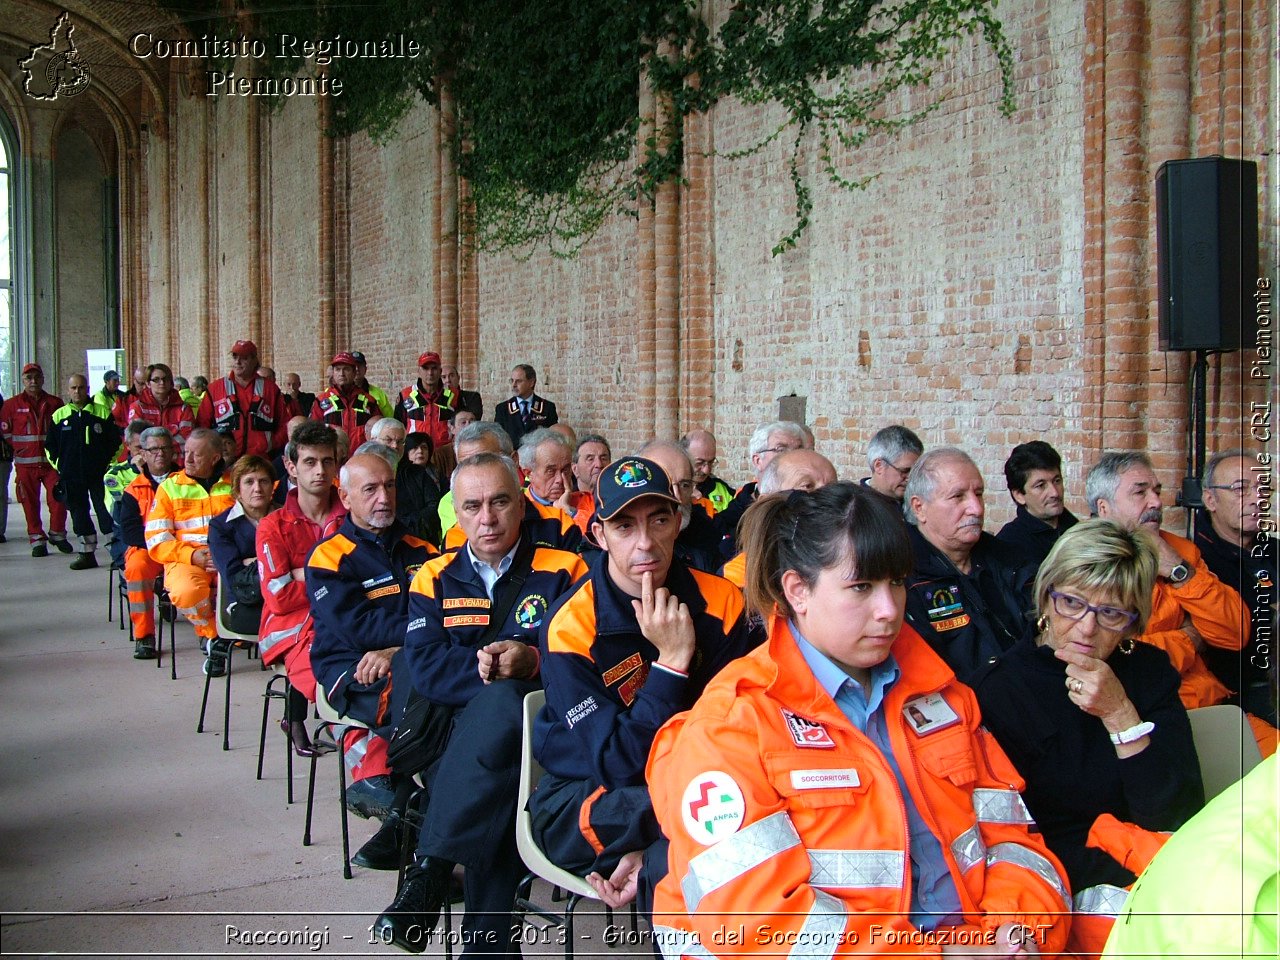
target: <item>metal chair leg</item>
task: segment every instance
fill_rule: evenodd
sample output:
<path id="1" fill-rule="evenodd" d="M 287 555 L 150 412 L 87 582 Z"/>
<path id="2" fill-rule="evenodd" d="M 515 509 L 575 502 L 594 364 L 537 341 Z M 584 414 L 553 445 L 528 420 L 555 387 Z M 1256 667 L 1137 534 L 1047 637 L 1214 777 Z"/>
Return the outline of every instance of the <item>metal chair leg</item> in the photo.
<path id="1" fill-rule="evenodd" d="M 230 642 L 227 646 L 226 660 L 225 664 L 226 694 L 224 705 L 224 734 L 222 748 L 225 752 L 229 750 L 229 720 L 233 656 L 234 651 L 239 645 L 235 642 Z"/>
<path id="2" fill-rule="evenodd" d="M 203 733 L 203 725 L 206 713 L 211 677 L 206 670 L 205 675 L 202 702 L 197 727 L 197 733 Z"/>

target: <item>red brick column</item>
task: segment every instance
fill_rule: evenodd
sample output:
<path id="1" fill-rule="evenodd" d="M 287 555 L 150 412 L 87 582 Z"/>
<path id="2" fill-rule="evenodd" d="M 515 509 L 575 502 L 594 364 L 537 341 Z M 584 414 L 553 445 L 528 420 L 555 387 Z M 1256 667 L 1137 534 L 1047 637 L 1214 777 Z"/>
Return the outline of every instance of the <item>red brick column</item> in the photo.
<path id="1" fill-rule="evenodd" d="M 331 122 L 332 108 L 328 97 L 320 97 L 318 103 L 317 128 L 319 159 L 318 169 L 319 207 L 319 310 L 318 369 L 324 370 L 335 354 L 337 334 L 336 324 L 335 253 L 335 166 L 334 140 L 325 133 Z"/>
<path id="2" fill-rule="evenodd" d="M 437 165 L 438 177 L 436 212 L 436 306 L 433 331 L 428 344 L 414 345 L 417 350 L 425 346 L 439 351 L 446 360 L 456 356 L 458 348 L 459 266 L 459 221 L 458 217 L 459 187 L 453 148 L 457 121 L 454 102 L 449 86 L 442 82 L 439 88 L 440 102 L 438 113 Z"/>
<path id="3" fill-rule="evenodd" d="M 681 237 L 680 286 L 681 339 L 680 372 L 680 408 L 677 432 L 682 434 L 696 428 L 714 429 L 715 417 L 714 291 L 715 257 L 713 164 L 710 156 L 714 148 L 713 127 L 707 114 L 696 114 L 686 119 L 684 126 L 684 178 L 680 206 Z"/>

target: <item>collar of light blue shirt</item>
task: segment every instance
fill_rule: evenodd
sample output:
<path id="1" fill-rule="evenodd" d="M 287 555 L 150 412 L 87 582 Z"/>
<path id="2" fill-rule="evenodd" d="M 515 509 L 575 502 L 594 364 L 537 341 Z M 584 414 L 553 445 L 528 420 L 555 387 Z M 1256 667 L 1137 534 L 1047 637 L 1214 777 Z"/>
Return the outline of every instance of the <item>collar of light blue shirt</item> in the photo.
<path id="1" fill-rule="evenodd" d="M 804 637 L 794 622 L 789 621 L 788 626 L 799 650 L 819 684 L 834 701 L 845 683 L 853 684 L 856 688 L 861 689 L 861 685 Z M 871 669 L 870 684 L 872 691 L 884 690 L 898 678 L 900 670 L 891 654 L 882 662 Z"/>
<path id="2" fill-rule="evenodd" d="M 492 599 L 492 591 L 498 580 L 510 569 L 515 554 L 519 547 L 519 539 L 514 547 L 493 566 L 475 556 L 468 543 L 466 547 L 467 556 L 473 568 L 484 584 L 490 599 Z"/>
<path id="3" fill-rule="evenodd" d="M 553 501 L 544 499 L 535 493 L 531 486 L 525 489 L 526 491 L 531 498 L 538 503 L 545 506 L 553 506 Z"/>

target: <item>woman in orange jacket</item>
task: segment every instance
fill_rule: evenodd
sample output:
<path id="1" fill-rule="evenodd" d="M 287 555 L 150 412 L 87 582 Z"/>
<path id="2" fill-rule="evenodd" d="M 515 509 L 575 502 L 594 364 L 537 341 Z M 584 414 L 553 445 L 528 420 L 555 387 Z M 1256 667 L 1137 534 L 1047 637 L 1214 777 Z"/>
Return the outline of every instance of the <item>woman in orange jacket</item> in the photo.
<path id="1" fill-rule="evenodd" d="M 651 752 L 648 776 L 656 814 L 670 842 L 669 873 L 656 890 L 654 935 L 668 960 L 682 956 L 885 953 L 930 956 L 1030 956 L 1061 951 L 1068 935 L 1070 900 L 1062 868 L 1040 839 L 1018 793 L 1023 784 L 999 747 L 982 728 L 974 695 L 903 620 L 911 550 L 901 518 L 880 498 L 855 484 L 839 483 L 814 491 L 762 498 L 745 516 L 740 536 L 747 558 L 747 600 L 772 620 L 768 642 L 723 669 L 691 710 L 663 726 Z"/>

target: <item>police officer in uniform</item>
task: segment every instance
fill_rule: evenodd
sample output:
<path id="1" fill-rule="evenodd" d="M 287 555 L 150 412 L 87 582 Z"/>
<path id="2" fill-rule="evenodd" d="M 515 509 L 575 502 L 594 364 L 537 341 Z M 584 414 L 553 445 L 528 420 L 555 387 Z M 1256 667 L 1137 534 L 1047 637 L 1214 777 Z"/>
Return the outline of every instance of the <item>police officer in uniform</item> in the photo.
<path id="1" fill-rule="evenodd" d="M 554 425 L 559 421 L 555 404 L 535 394 L 537 378 L 535 369 L 529 364 L 520 364 L 512 369 L 510 382 L 514 395 L 497 406 L 494 421 L 506 430 L 510 436 L 514 447 L 518 449 L 525 434 L 537 429 Z"/>

